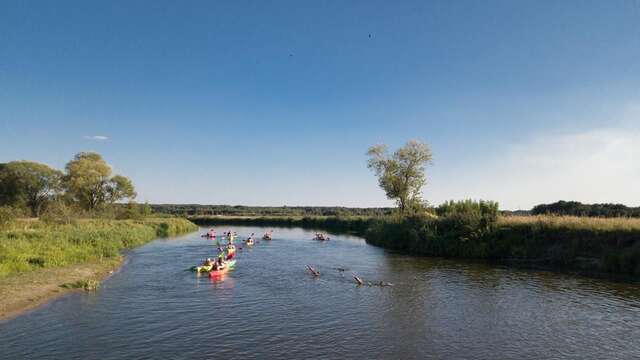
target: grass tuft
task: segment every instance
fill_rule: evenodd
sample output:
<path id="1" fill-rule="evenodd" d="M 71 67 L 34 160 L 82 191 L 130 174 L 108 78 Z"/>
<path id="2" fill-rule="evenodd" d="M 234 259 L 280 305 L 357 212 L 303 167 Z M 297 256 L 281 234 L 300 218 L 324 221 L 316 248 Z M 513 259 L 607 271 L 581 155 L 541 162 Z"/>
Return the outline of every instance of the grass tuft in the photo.
<path id="1" fill-rule="evenodd" d="M 68 289 L 82 289 L 86 291 L 96 291 L 99 287 L 99 282 L 95 280 L 80 280 L 75 282 L 63 284 L 61 287 Z"/>

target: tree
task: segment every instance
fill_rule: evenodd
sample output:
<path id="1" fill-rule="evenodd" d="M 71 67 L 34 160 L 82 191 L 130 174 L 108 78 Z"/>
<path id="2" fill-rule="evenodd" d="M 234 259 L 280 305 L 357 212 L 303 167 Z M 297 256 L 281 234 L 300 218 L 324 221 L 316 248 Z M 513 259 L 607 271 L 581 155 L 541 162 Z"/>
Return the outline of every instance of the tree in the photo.
<path id="1" fill-rule="evenodd" d="M 126 199 L 133 199 L 136 195 L 133 185 L 129 179 L 120 175 L 116 175 L 111 178 L 112 169 L 104 160 L 101 155 L 91 152 L 80 152 L 66 166 L 67 175 L 65 177 L 65 184 L 68 196 L 79 203 L 84 209 L 92 211 L 97 209 L 106 204 L 112 204 L 118 201 Z"/>
<path id="2" fill-rule="evenodd" d="M 421 189 L 426 183 L 425 166 L 432 162 L 432 154 L 428 145 L 416 140 L 410 140 L 401 148 L 397 150 L 391 155 L 388 154 L 388 149 L 386 145 L 377 145 L 370 148 L 367 153 L 369 157 L 368 164 L 368 168 L 372 169 L 378 178 L 380 187 L 384 190 L 388 198 L 396 201 L 401 213 L 405 213 L 409 210 L 421 204 Z"/>
<path id="3" fill-rule="evenodd" d="M 134 188 L 133 184 L 130 179 L 120 175 L 114 175 L 106 185 L 106 199 L 108 203 L 113 203 L 122 199 L 134 199 L 137 195 Z"/>
<path id="4" fill-rule="evenodd" d="M 40 163 L 27 161 L 14 161 L 0 166 L 0 204 L 22 207 L 27 206 L 31 211 L 34 216 L 38 217 L 45 203 L 49 201 L 54 194 L 61 190 L 61 186 L 62 172 Z"/>

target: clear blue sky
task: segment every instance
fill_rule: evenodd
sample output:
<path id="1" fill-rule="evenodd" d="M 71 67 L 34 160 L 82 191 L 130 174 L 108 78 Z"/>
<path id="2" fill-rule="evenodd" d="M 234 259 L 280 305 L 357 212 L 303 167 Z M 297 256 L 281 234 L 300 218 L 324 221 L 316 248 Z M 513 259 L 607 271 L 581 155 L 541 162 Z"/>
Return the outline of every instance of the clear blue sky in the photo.
<path id="1" fill-rule="evenodd" d="M 640 13 L 639 1 L 160 1 L 3 1 L 0 5 L 0 162 L 18 159 L 36 160 L 60 168 L 78 151 L 98 150 L 117 171 L 134 179 L 141 201 L 177 203 L 217 203 L 257 205 L 330 205 L 367 206 L 390 205 L 365 165 L 368 146 L 383 142 L 395 147 L 414 137 L 431 144 L 436 162 L 428 168 L 429 184 L 424 190 L 425 198 L 436 204 L 448 199 L 483 198 L 500 201 L 502 208 L 517 209 L 560 199 L 640 205 Z"/>

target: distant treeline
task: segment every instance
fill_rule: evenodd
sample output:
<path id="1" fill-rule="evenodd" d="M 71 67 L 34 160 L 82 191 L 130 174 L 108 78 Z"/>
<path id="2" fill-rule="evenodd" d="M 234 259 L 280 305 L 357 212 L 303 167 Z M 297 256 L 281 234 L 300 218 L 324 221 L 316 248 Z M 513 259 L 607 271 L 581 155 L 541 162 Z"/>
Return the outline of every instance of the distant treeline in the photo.
<path id="1" fill-rule="evenodd" d="M 574 201 L 560 201 L 550 204 L 543 204 L 535 206 L 531 211 L 532 215 L 560 215 L 586 217 L 640 217 L 640 207 L 630 207 L 620 204 L 584 204 Z"/>
<path id="2" fill-rule="evenodd" d="M 280 216 L 291 217 L 336 216 L 342 217 L 357 216 L 375 217 L 392 215 L 398 209 L 392 208 L 359 208 L 339 207 L 289 206 L 274 207 L 218 205 L 178 204 L 155 204 L 150 206 L 154 213 L 193 217 L 198 216 L 223 216 L 276 217 Z M 537 205 L 531 210 L 518 210 L 514 211 L 506 210 L 500 211 L 500 215 L 509 216 L 549 215 L 591 217 L 631 217 L 640 218 L 640 207 L 630 207 L 620 204 L 584 204 L 573 201 L 559 201 L 555 203 Z M 437 213 L 437 207 L 428 207 L 426 211 L 432 213 Z"/>
<path id="3" fill-rule="evenodd" d="M 127 219 L 140 217 L 142 209 L 148 215 L 152 209 L 142 208 L 133 202 L 136 192 L 133 183 L 125 176 L 112 174 L 112 168 L 99 154 L 91 152 L 81 152 L 68 162 L 63 170 L 52 168 L 45 164 L 32 161 L 13 161 L 6 163 L 0 163 L 0 223 L 8 223 L 18 217 L 37 217 L 45 221 L 69 223 L 71 218 L 84 217 L 99 217 Z M 117 204 L 125 201 L 130 204 L 123 206 Z"/>
<path id="4" fill-rule="evenodd" d="M 182 204 L 155 204 L 150 206 L 154 213 L 161 213 L 184 216 L 281 216 L 293 217 L 316 216 L 368 216 L 373 217 L 391 215 L 395 208 L 358 208 L 336 207 L 320 207 L 308 206 L 290 207 L 288 206 L 276 207 L 216 205 Z"/>

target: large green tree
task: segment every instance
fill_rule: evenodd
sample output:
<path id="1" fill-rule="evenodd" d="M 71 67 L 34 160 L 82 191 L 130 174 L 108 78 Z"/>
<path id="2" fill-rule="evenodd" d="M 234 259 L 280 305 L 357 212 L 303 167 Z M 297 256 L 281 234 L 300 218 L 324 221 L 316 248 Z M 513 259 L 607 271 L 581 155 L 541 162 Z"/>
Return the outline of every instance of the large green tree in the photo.
<path id="1" fill-rule="evenodd" d="M 415 208 L 422 203 L 421 194 L 421 189 L 426 183 L 425 166 L 432 162 L 432 154 L 428 145 L 422 142 L 415 140 L 410 140 L 402 147 L 398 149 L 392 154 L 388 154 L 388 147 L 385 145 L 377 145 L 370 148 L 367 153 L 369 157 L 368 163 L 368 167 L 373 170 L 378 178 L 380 187 L 384 190 L 388 198 L 396 201 L 401 212 L 405 213 L 409 210 Z"/>
<path id="2" fill-rule="evenodd" d="M 0 165 L 0 205 L 8 205 L 16 207 L 26 207 L 30 208 L 34 216 L 39 216 L 41 211 L 46 203 L 56 192 L 60 191 L 61 187 L 62 172 L 40 163 L 28 161 L 15 161 Z"/>
<path id="3" fill-rule="evenodd" d="M 85 210 L 94 210 L 100 208 L 106 204 L 111 204 L 124 199 L 133 199 L 137 196 L 132 182 L 126 177 L 119 175 L 112 176 L 112 169 L 104 160 L 101 155 L 91 152 L 81 152 L 76 155 L 66 166 L 65 184 L 68 196 L 79 203 Z"/>

